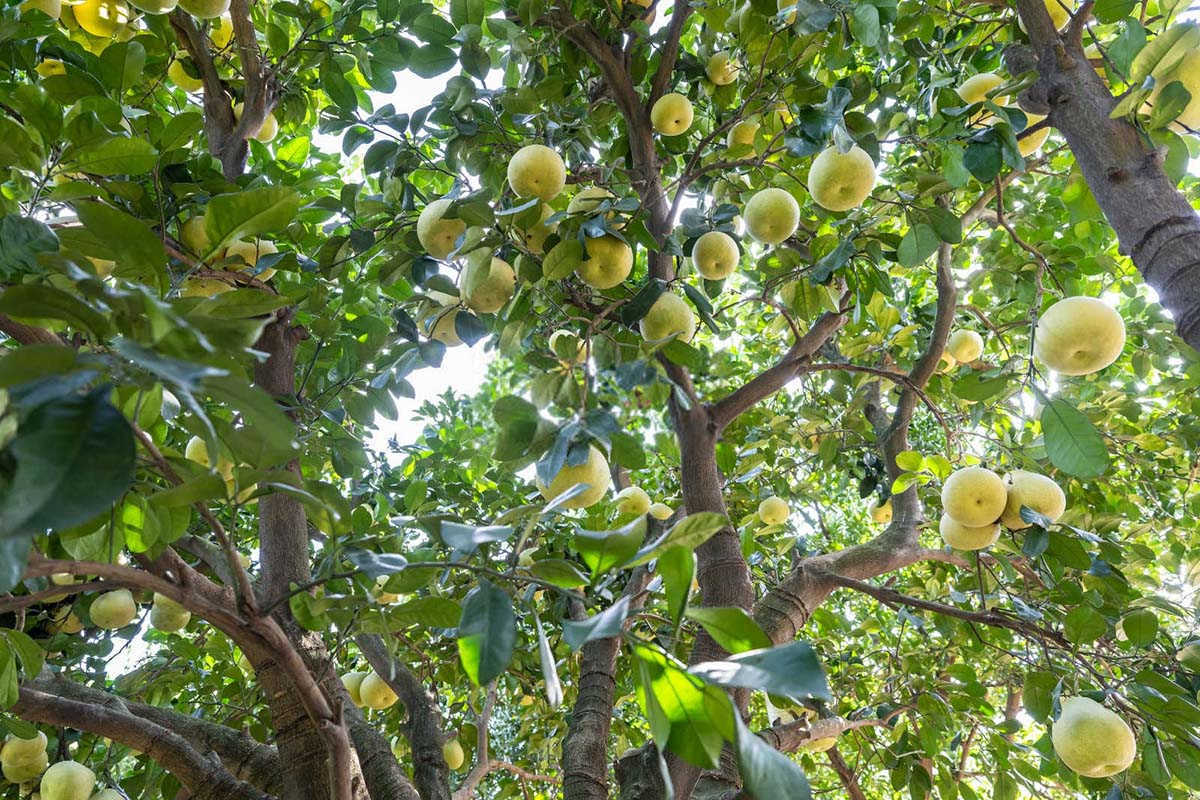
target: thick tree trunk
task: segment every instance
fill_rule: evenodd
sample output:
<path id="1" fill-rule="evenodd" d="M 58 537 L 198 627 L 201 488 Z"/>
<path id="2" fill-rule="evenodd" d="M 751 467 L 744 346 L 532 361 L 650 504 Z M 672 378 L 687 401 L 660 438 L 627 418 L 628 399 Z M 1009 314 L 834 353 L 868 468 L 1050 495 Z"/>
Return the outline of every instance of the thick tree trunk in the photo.
<path id="1" fill-rule="evenodd" d="M 1091 191 L 1119 239 L 1121 253 L 1128 255 L 1173 317 L 1180 337 L 1194 348 L 1200 348 L 1200 219 L 1186 198 L 1164 172 L 1161 157 L 1138 130 L 1126 120 L 1108 117 L 1117 102 L 1100 76 L 1090 66 L 1081 46 L 1083 18 L 1090 14 L 1091 3 L 1085 4 L 1064 36 L 1056 33 L 1041 0 L 1017 0 L 1019 13 L 1033 45 L 1035 63 L 1029 63 L 1028 52 L 1016 47 L 1007 54 L 1011 73 L 1036 66 L 1040 79 L 1024 96 L 1033 111 L 1047 110 L 1049 123 L 1064 135 Z"/>

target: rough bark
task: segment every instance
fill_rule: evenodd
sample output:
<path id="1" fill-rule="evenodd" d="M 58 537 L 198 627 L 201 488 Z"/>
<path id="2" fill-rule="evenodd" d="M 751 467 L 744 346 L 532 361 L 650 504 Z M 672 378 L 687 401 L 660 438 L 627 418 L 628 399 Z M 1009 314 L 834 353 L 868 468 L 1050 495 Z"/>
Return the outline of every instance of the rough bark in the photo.
<path id="1" fill-rule="evenodd" d="M 374 670 L 397 694 L 408 713 L 409 719 L 404 731 L 413 755 L 413 781 L 422 800 L 450 800 L 449 772 L 442 753 L 442 746 L 446 739 L 442 729 L 442 722 L 436 699 L 413 673 L 403 665 L 394 661 L 382 639 L 374 635 L 360 635 L 354 640 Z"/>
<path id="2" fill-rule="evenodd" d="M 48 670 L 35 680 L 24 684 L 30 689 L 54 696 L 133 715 L 179 735 L 194 747 L 202 747 L 201 752 L 214 752 L 231 776 L 246 782 L 268 794 L 276 795 L 280 792 L 278 752 L 276 748 L 259 742 L 243 732 L 196 717 L 169 709 L 126 699 L 99 689 L 78 684 L 61 676 L 52 676 Z"/>
<path id="3" fill-rule="evenodd" d="M 1091 191 L 1117 235 L 1122 253 L 1128 255 L 1173 317 L 1180 337 L 1194 348 L 1200 348 L 1200 217 L 1164 172 L 1161 155 L 1127 119 L 1111 119 L 1109 115 L 1118 102 L 1084 56 L 1081 33 L 1092 4 L 1083 4 L 1065 34 L 1057 33 L 1041 0 L 1017 0 L 1017 7 L 1033 49 L 1013 48 L 1005 55 L 1012 73 L 1036 66 L 1040 79 L 1021 97 L 1034 112 L 1046 111 L 1049 123 L 1063 134 Z"/>
<path id="4" fill-rule="evenodd" d="M 619 636 L 589 641 L 581 647 L 576 699 L 563 746 L 562 769 L 563 793 L 565 800 L 606 800 L 609 796 L 608 749 L 613 709 L 616 698 L 616 670 L 621 641 Z M 633 575 L 623 594 L 630 599 L 631 612 L 640 609 L 645 599 L 644 590 L 650 576 L 649 570 L 639 569 Z"/>
<path id="5" fill-rule="evenodd" d="M 174 775 L 188 789 L 195 800 L 271 800 L 271 796 L 235 778 L 225 770 L 219 761 L 206 759 L 185 737 L 146 719 L 118 709 L 83 702 L 40 691 L 27 684 L 20 688 L 18 703 L 10 710 L 23 719 L 42 724 L 74 728 L 107 737 L 128 747 L 143 752 Z"/>

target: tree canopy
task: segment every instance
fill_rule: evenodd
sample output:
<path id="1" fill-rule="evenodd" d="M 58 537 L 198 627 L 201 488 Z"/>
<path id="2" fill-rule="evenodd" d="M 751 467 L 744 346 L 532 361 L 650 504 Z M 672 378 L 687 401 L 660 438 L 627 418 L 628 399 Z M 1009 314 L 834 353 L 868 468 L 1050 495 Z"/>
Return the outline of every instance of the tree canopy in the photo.
<path id="1" fill-rule="evenodd" d="M 299 0 L 9 0 L 0 10 L 0 712 L 0 797 L 339 800 L 863 798 L 1185 798 L 1200 793 L 1200 492 L 1200 274 L 1193 155 L 1200 154 L 1200 29 L 1182 0 L 745 0 Z M 387 440 L 415 387 L 442 386 L 459 347 L 489 354 L 478 393 L 434 392 L 418 409 L 419 436 Z"/>

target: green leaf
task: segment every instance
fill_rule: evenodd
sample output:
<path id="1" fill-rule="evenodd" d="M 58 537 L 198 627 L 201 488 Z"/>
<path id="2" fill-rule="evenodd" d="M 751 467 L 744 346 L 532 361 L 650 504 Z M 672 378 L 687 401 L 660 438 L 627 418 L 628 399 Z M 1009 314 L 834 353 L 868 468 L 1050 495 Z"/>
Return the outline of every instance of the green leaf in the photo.
<path id="1" fill-rule="evenodd" d="M 1129 612 L 1119 621 L 1119 628 L 1131 644 L 1138 647 L 1147 647 L 1155 640 L 1159 628 L 1158 617 L 1148 608 L 1139 608 Z"/>
<path id="2" fill-rule="evenodd" d="M 1084 605 L 1075 608 L 1065 617 L 1063 633 L 1068 640 L 1076 644 L 1086 644 L 1097 640 L 1107 632 L 1107 623 L 1103 616 L 1092 607 Z"/>
<path id="3" fill-rule="evenodd" d="M 799 641 L 771 648 L 740 653 L 722 661 L 704 662 L 693 666 L 690 671 L 712 683 L 722 686 L 754 689 L 799 700 L 814 698 L 829 701 L 831 697 L 825 673 L 815 652 L 807 643 Z"/>
<path id="4" fill-rule="evenodd" d="M 721 514 L 710 512 L 700 512 L 681 519 L 658 539 L 642 548 L 625 567 L 637 566 L 651 561 L 661 553 L 673 547 L 697 548 L 718 532 L 730 524 L 728 518 Z"/>
<path id="5" fill-rule="evenodd" d="M 40 221 L 12 214 L 0 216 L 0 242 L 4 242 L 4 247 L 0 249 L 0 278 L 14 279 L 17 273 L 34 270 L 36 264 L 37 254 L 43 252 L 53 252 L 59 249 L 58 238 L 50 228 Z"/>
<path id="6" fill-rule="evenodd" d="M 1110 24 L 1118 21 L 1129 15 L 1138 4 L 1138 0 L 1097 0 L 1093 10 L 1093 13 L 1098 21 L 1105 24 Z"/>
<path id="7" fill-rule="evenodd" d="M 461 662 L 468 676 L 476 686 L 484 686 L 506 670 L 512 658 L 516 635 L 516 621 L 510 597 L 503 590 L 484 580 L 466 596 L 458 629 L 458 648 Z"/>
<path id="8" fill-rule="evenodd" d="M 153 169 L 158 159 L 158 151 L 144 138 L 114 137 L 99 142 L 83 146 L 70 152 L 64 157 L 64 161 L 73 169 L 82 172 L 103 176 L 126 175 L 138 175 L 146 173 Z"/>
<path id="9" fill-rule="evenodd" d="M 619 529 L 611 531 L 595 531 L 577 530 L 574 539 L 574 548 L 591 570 L 593 578 L 628 560 L 636 553 L 646 534 L 646 516 L 640 516 Z"/>
<path id="10" fill-rule="evenodd" d="M 972 402 L 982 402 L 1002 392 L 1008 386 L 1010 376 L 1004 375 L 989 378 L 978 372 L 971 372 L 955 380 L 951 388 L 952 394 Z"/>
<path id="11" fill-rule="evenodd" d="M 808 780 L 800 765 L 775 749 L 749 729 L 738 715 L 734 715 L 737 727 L 736 746 L 744 793 L 755 800 L 811 800 L 812 794 Z"/>
<path id="12" fill-rule="evenodd" d="M 901 240 L 897 253 L 898 263 L 902 266 L 917 266 L 923 263 L 937 250 L 940 243 L 940 239 L 932 227 L 924 223 L 920 223 L 911 227 Z"/>
<path id="13" fill-rule="evenodd" d="M 1026 709 L 1037 722 L 1044 722 L 1050 719 L 1056 699 L 1058 679 L 1054 674 L 1048 671 L 1032 671 L 1025 676 L 1022 701 Z"/>
<path id="14" fill-rule="evenodd" d="M 51 529 L 66 528 L 84 521 L 110 508 L 132 483 L 135 458 L 133 433 L 127 421 L 108 400 L 109 388 L 102 387 L 86 395 L 72 395 L 50 401 L 31 410 L 22 422 L 10 450 L 16 462 L 15 473 L 7 490 L 0 498 L 0 537 L 26 537 Z"/>
<path id="15" fill-rule="evenodd" d="M 589 641 L 617 636 L 621 633 L 625 619 L 629 612 L 629 596 L 624 596 L 611 606 L 600 613 L 579 621 L 563 621 L 563 639 L 572 650 L 577 650 Z"/>
<path id="16" fill-rule="evenodd" d="M 105 317 L 68 292 L 46 285 L 24 284 L 7 288 L 0 297 L 0 313 L 5 313 L 18 318 L 31 320 L 48 319 L 62 320 L 78 331 L 90 333 L 95 339 L 104 339 L 110 328 Z"/>
<path id="17" fill-rule="evenodd" d="M 920 471 L 923 466 L 924 460 L 922 456 L 919 452 L 911 450 L 901 452 L 896 455 L 895 460 L 896 465 L 903 470 L 910 471 Z"/>
<path id="18" fill-rule="evenodd" d="M 441 523 L 440 533 L 443 541 L 452 548 L 464 554 L 471 554 L 483 544 L 507 540 L 514 532 L 511 526 L 486 526 L 480 527 L 459 523 L 446 521 Z"/>
<path id="19" fill-rule="evenodd" d="M 107 247 L 120 263 L 120 272 L 132 279 L 141 280 L 164 288 L 167 284 L 166 268 L 167 258 L 161 238 L 145 223 L 116 208 L 91 201 L 76 201 L 73 206 L 81 222 L 88 231 Z"/>
<path id="20" fill-rule="evenodd" d="M 1000 142 L 990 130 L 992 135 L 970 140 L 963 155 L 963 164 L 970 173 L 978 180 L 983 183 L 990 183 L 999 173 L 1003 164 L 1003 156 Z"/>
<path id="21" fill-rule="evenodd" d="M 419 625 L 423 627 L 444 628 L 453 627 L 461 617 L 462 609 L 459 604 L 448 598 L 429 596 L 427 597 L 418 597 L 404 603 L 384 608 L 384 615 L 393 626 L 400 627 Z"/>
<path id="22" fill-rule="evenodd" d="M 412 52 L 408 67 L 413 72 L 422 78 L 429 79 L 446 72 L 453 68 L 458 61 L 458 56 L 448 47 L 438 44 L 427 44 Z"/>
<path id="23" fill-rule="evenodd" d="M 663 578 L 663 589 L 667 602 L 667 613 L 674 624 L 678 624 L 685 608 L 696 567 L 696 558 L 693 550 L 685 547 L 674 547 L 659 556 L 656 565 L 656 572 Z"/>
<path id="24" fill-rule="evenodd" d="M 538 579 L 566 589 L 577 588 L 587 585 L 588 579 L 574 564 L 564 559 L 546 559 L 535 562 L 529 569 L 530 573 Z"/>
<path id="25" fill-rule="evenodd" d="M 1133 86 L 1140 86 L 1148 76 L 1160 80 L 1167 76 L 1182 60 L 1187 54 L 1200 47 L 1200 24 L 1193 22 L 1175 24 L 1151 40 L 1134 58 L 1130 69 L 1129 84 Z"/>
<path id="26" fill-rule="evenodd" d="M 45 654 L 39 645 L 24 632 L 17 630 L 4 630 L 2 633 L 15 653 L 21 664 L 21 668 L 27 679 L 31 680 L 37 677 L 43 667 Z"/>
<path id="27" fill-rule="evenodd" d="M 743 609 L 736 607 L 691 607 L 684 613 L 687 618 L 701 624 L 716 643 L 729 653 L 738 653 L 750 650 L 770 648 L 772 643 L 756 622 Z"/>
<path id="28" fill-rule="evenodd" d="M 1041 416 L 1041 422 L 1047 454 L 1053 464 L 1058 468 L 1069 474 L 1085 478 L 1096 478 L 1108 471 L 1109 457 L 1103 438 L 1089 419 L 1066 400 L 1054 399 L 1045 404 Z"/>
<path id="29" fill-rule="evenodd" d="M 205 227 L 213 253 L 232 241 L 281 231 L 294 220 L 299 209 L 300 197 L 293 188 L 276 186 L 251 189 L 235 193 L 217 195 L 210 200 L 205 213 Z"/>
<path id="30" fill-rule="evenodd" d="M 635 650 L 641 678 L 638 688 L 639 701 L 645 713 L 651 717 L 651 727 L 656 743 L 688 762 L 703 768 L 715 768 L 725 742 L 734 738 L 734 710 L 727 694 L 715 686 L 707 686 L 700 680 L 677 666 L 664 655 L 645 646 L 637 646 Z"/>

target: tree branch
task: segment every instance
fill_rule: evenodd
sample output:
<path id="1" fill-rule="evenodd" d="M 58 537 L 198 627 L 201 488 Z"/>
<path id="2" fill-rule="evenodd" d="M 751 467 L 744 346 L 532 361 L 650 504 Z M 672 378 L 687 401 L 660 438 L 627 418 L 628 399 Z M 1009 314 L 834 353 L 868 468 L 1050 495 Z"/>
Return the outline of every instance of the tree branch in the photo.
<path id="1" fill-rule="evenodd" d="M 848 800 L 867 800 L 854 772 L 845 761 L 836 745 L 826 752 L 829 761 L 847 793 Z"/>
<path id="2" fill-rule="evenodd" d="M 686 0 L 676 0 L 663 42 L 658 49 L 660 61 L 652 82 L 650 94 L 647 104 L 652 106 L 666 91 L 672 80 L 674 68 L 678 58 L 683 30 L 693 11 L 691 3 Z"/>
<path id="3" fill-rule="evenodd" d="M 20 322 L 5 314 L 0 314 L 0 332 L 23 345 L 38 344 L 48 344 L 64 346 L 67 345 L 58 335 L 46 329 Z"/>
<path id="4" fill-rule="evenodd" d="M 446 737 L 442 729 L 442 720 L 436 699 L 409 669 L 392 658 L 385 643 L 379 636 L 363 634 L 355 637 L 355 642 L 374 670 L 396 693 L 408 712 L 409 722 L 404 732 L 414 757 L 413 779 L 423 800 L 450 800 L 449 773 L 441 750 Z"/>
<path id="5" fill-rule="evenodd" d="M 54 695 L 25 685 L 20 688 L 18 703 L 10 710 L 19 717 L 31 722 L 74 728 L 107 737 L 133 749 L 144 752 L 189 788 L 195 800 L 267 800 L 272 797 L 233 777 L 217 762 L 207 760 L 195 750 L 186 738 L 151 721 L 119 710 Z"/>
<path id="6" fill-rule="evenodd" d="M 845 322 L 845 311 L 835 314 L 827 311 L 820 316 L 806 334 L 794 344 L 778 362 L 711 406 L 712 419 L 718 430 L 722 430 L 753 406 L 775 393 L 801 373 L 804 362 L 819 350 Z M 843 304 L 848 300 L 847 296 L 842 297 Z"/>

